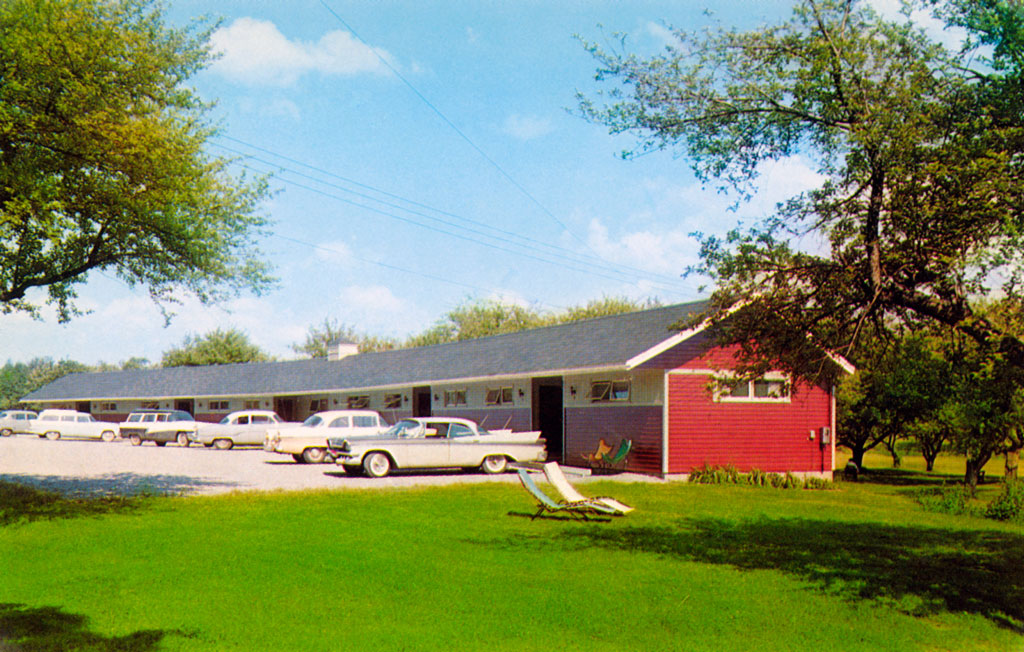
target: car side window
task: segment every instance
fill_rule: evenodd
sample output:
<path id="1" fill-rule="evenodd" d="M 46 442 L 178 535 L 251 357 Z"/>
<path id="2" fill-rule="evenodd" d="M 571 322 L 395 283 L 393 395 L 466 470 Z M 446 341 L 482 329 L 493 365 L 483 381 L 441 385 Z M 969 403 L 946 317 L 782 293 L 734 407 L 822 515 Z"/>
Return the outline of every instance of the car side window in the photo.
<path id="1" fill-rule="evenodd" d="M 80 416 L 76 418 L 78 422 L 90 422 L 91 420 L 89 416 Z"/>
<path id="2" fill-rule="evenodd" d="M 156 415 L 152 414 L 147 414 L 142 416 L 142 421 L 145 422 L 151 422 L 156 421 Z"/>
<path id="3" fill-rule="evenodd" d="M 251 424 L 260 424 L 271 423 L 270 417 L 263 415 L 254 415 L 251 419 Z"/>
<path id="4" fill-rule="evenodd" d="M 239 425 L 246 425 L 250 423 L 250 418 L 248 415 L 238 416 L 236 423 Z"/>
<path id="5" fill-rule="evenodd" d="M 378 427 L 378 421 L 376 417 L 370 416 L 353 416 L 352 421 L 354 427 Z"/>
<path id="6" fill-rule="evenodd" d="M 426 436 L 429 438 L 443 438 L 447 436 L 448 430 L 448 424 L 444 423 L 439 423 L 427 422 L 427 432 Z"/>
<path id="7" fill-rule="evenodd" d="M 72 422 L 76 421 L 76 417 L 73 415 L 63 415 L 60 420 L 63 421 L 68 422 Z"/>
<path id="8" fill-rule="evenodd" d="M 342 416 L 337 418 L 330 422 L 329 427 L 340 428 L 349 428 L 349 416 Z"/>
<path id="9" fill-rule="evenodd" d="M 470 428 L 462 424 L 452 423 L 448 430 L 448 434 L 449 438 L 471 436 L 475 433 Z"/>

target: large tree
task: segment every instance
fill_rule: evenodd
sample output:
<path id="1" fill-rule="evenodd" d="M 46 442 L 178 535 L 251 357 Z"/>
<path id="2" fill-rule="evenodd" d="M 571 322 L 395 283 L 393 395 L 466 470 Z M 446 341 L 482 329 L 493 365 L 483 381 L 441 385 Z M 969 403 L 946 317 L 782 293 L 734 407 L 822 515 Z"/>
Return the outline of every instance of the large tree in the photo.
<path id="1" fill-rule="evenodd" d="M 329 349 L 332 344 L 340 340 L 344 340 L 357 344 L 360 353 L 389 350 L 398 347 L 397 342 L 391 338 L 369 335 L 358 332 L 352 327 L 342 323 L 336 319 L 326 317 L 321 324 L 308 327 L 304 342 L 291 345 L 292 350 L 298 354 L 314 358 L 328 358 Z"/>
<path id="2" fill-rule="evenodd" d="M 166 26 L 158 4 L 144 0 L 4 0 L 0 10 L 0 313 L 21 310 L 37 313 L 40 302 L 29 294 L 35 288 L 43 289 L 63 322 L 76 314 L 75 289 L 94 270 L 107 270 L 132 286 L 143 286 L 163 307 L 185 290 L 207 303 L 244 290 L 263 291 L 271 281 L 267 266 L 252 242 L 265 223 L 256 211 L 267 192 L 265 181 L 232 177 L 226 169 L 228 162 L 208 155 L 204 146 L 214 131 L 205 118 L 208 107 L 185 82 L 210 61 L 207 30 L 198 25 L 179 30 Z"/>
<path id="3" fill-rule="evenodd" d="M 820 348 L 795 344 L 809 333 L 814 341 L 857 358 L 857 340 L 869 329 L 884 335 L 894 323 L 940 323 L 952 326 L 991 351 L 1003 350 L 1013 364 L 1024 366 L 1024 341 L 972 310 L 971 299 L 991 291 L 995 282 L 1012 297 L 1020 292 L 1024 246 L 1024 140 L 1019 99 L 1008 80 L 1020 75 L 1019 47 L 996 49 L 991 60 L 975 38 L 960 51 L 950 53 L 910 23 L 881 20 L 865 3 L 848 0 L 802 0 L 786 22 L 748 32 L 720 30 L 697 34 L 675 31 L 677 42 L 660 55 L 647 58 L 589 47 L 600 64 L 598 79 L 618 81 L 606 103 L 581 98 L 583 114 L 617 132 L 636 133 L 642 150 L 677 148 L 687 155 L 699 177 L 747 194 L 765 163 L 800 153 L 826 181 L 818 189 L 793 198 L 760 225 L 719 238 L 703 237 L 701 270 L 716 280 L 715 304 L 722 309 L 743 298 L 751 307 L 732 318 L 729 338 L 777 362 L 807 373 L 820 364 Z M 793 235 L 817 232 L 827 240 L 828 251 L 801 251 L 789 245 Z M 967 1 L 938 6 L 972 30 L 980 20 Z M 1001 16 L 1020 16 L 1020 3 L 991 1 Z"/>
<path id="4" fill-rule="evenodd" d="M 271 358 L 256 345 L 251 342 L 245 333 L 236 329 L 223 330 L 218 328 L 202 336 L 187 335 L 181 346 L 172 348 L 162 354 L 162 367 L 187 366 L 198 366 L 269 361 Z"/>

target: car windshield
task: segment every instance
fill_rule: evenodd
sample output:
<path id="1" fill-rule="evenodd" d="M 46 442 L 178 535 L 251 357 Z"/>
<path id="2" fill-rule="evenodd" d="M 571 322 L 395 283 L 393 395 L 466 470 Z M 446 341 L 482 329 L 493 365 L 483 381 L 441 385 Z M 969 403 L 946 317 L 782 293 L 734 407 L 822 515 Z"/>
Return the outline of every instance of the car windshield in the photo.
<path id="1" fill-rule="evenodd" d="M 404 438 L 411 437 L 419 437 L 423 435 L 423 425 L 419 422 L 412 420 L 400 420 L 381 434 L 385 437 Z"/>
<path id="2" fill-rule="evenodd" d="M 305 420 L 302 424 L 303 427 L 317 427 L 323 423 L 323 419 L 318 415 L 312 415 Z"/>
<path id="3" fill-rule="evenodd" d="M 220 422 L 219 420 L 219 425 L 226 425 L 230 424 L 230 418 L 229 416 L 225 416 Z"/>

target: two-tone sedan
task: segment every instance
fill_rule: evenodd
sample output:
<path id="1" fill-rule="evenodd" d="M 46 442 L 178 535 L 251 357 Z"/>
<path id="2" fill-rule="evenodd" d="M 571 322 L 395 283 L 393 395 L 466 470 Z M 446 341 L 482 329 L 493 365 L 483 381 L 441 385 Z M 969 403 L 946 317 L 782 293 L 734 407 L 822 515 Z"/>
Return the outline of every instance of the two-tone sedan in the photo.
<path id="1" fill-rule="evenodd" d="M 329 437 L 355 437 L 376 435 L 388 427 L 388 423 L 374 410 L 352 410 L 318 411 L 298 426 L 275 428 L 268 429 L 263 447 L 265 451 L 291 455 L 296 462 L 314 464 L 334 461 L 327 449 L 327 441 Z"/>
<path id="2" fill-rule="evenodd" d="M 364 438 L 349 438 L 333 437 L 328 440 L 329 455 L 350 474 L 356 475 L 363 472 L 372 477 L 384 477 L 393 469 L 451 468 L 478 468 L 488 474 L 504 473 L 509 462 L 542 462 L 546 460 L 545 442 L 538 431 L 516 433 L 508 430 L 490 432 L 468 419 L 445 417 L 418 417 L 402 419 L 378 437 Z"/>
<path id="3" fill-rule="evenodd" d="M 287 423 L 272 410 L 244 410 L 230 413 L 217 424 L 207 423 L 198 423 L 195 432 L 189 434 L 189 441 L 222 450 L 228 450 L 235 446 L 250 445 L 263 446 L 268 429 L 280 428 L 300 425 L 296 423 Z"/>

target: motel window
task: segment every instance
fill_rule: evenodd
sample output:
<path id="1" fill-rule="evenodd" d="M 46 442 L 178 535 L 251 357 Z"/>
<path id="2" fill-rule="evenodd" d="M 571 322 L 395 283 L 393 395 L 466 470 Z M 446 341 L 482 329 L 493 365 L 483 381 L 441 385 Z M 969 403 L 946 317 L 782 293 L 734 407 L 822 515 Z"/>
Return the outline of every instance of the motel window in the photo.
<path id="1" fill-rule="evenodd" d="M 618 381 L 594 381 L 591 385 L 590 398 L 592 402 L 605 402 L 628 401 L 630 397 L 630 381 L 626 380 Z"/>
<path id="2" fill-rule="evenodd" d="M 249 410 L 256 409 L 260 409 L 260 400 L 246 400 L 243 405 L 243 409 Z"/>
<path id="3" fill-rule="evenodd" d="M 790 399 L 789 382 L 781 377 L 763 377 L 758 379 L 737 381 L 722 381 L 722 388 L 717 395 L 720 402 L 788 402 Z"/>
<path id="4" fill-rule="evenodd" d="M 351 396 L 347 397 L 347 405 L 349 409 L 364 409 L 369 407 L 370 403 L 370 397 L 367 395 L 359 395 L 355 396 Z"/>
<path id="5" fill-rule="evenodd" d="M 325 411 L 328 409 L 328 399 L 313 399 L 310 403 L 310 412 L 314 412 Z"/>
<path id="6" fill-rule="evenodd" d="M 209 401 L 209 409 L 212 411 L 229 411 L 229 401 L 225 400 L 221 401 Z"/>
<path id="7" fill-rule="evenodd" d="M 113 412 L 117 411 L 117 403 L 103 402 L 105 403 L 100 403 L 99 407 L 99 411 L 104 412 Z"/>
<path id="8" fill-rule="evenodd" d="M 486 392 L 486 404 L 489 405 L 513 404 L 513 387 L 502 387 L 500 388 L 488 388 Z"/>
<path id="9" fill-rule="evenodd" d="M 466 405 L 466 389 L 461 389 L 459 390 L 446 390 L 444 393 L 444 405 L 449 406 Z"/>
<path id="10" fill-rule="evenodd" d="M 141 402 L 141 409 L 159 409 L 159 402 Z"/>
<path id="11" fill-rule="evenodd" d="M 384 407 L 388 409 L 394 409 L 401 408 L 402 404 L 402 394 L 386 394 L 384 400 Z"/>

